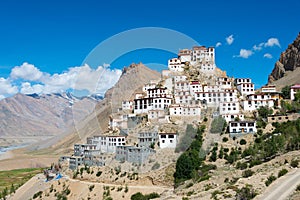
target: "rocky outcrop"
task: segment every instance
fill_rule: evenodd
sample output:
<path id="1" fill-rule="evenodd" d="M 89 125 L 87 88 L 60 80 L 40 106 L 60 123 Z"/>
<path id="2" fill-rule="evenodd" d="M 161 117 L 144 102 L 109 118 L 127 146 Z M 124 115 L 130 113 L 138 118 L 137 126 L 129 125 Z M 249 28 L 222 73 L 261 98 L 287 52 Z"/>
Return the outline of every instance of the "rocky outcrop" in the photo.
<path id="1" fill-rule="evenodd" d="M 289 45 L 287 49 L 283 52 L 281 54 L 280 58 L 275 64 L 275 66 L 272 72 L 269 76 L 268 82 L 271 83 L 280 79 L 287 75 L 287 74 L 289 71 L 293 71 L 300 67 L 300 32 L 297 37 L 293 43 Z"/>

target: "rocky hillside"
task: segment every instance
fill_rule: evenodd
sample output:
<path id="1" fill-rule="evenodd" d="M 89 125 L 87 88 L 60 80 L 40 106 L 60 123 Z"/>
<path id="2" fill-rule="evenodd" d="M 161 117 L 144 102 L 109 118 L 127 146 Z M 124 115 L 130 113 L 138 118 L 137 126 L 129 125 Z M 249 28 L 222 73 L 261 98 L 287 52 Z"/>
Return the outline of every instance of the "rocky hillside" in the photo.
<path id="1" fill-rule="evenodd" d="M 275 63 L 275 66 L 272 72 L 269 76 L 268 83 L 273 84 L 280 86 L 286 84 L 293 84 L 297 82 L 300 82 L 300 70 L 299 72 L 300 64 L 300 32 L 297 37 L 293 43 L 289 45 L 287 49 L 283 52 L 282 53 L 279 60 Z"/>
<path id="2" fill-rule="evenodd" d="M 117 109 L 121 107 L 121 102 L 128 99 L 132 98 L 134 94 L 137 90 L 141 90 L 143 85 L 150 82 L 150 80 L 156 80 L 160 79 L 160 73 L 156 71 L 150 69 L 141 63 L 139 64 L 133 64 L 128 67 L 124 68 L 122 75 L 117 83 L 110 89 L 106 92 L 105 97 L 102 101 L 97 104 L 95 109 L 92 113 L 79 123 L 75 125 L 75 129 L 65 138 L 59 142 L 52 146 L 52 151 L 54 148 L 58 152 L 62 152 L 61 146 L 69 147 L 73 147 L 73 144 L 77 142 L 85 142 L 87 137 L 92 135 L 101 134 L 107 130 L 109 120 L 109 116 L 117 111 Z"/>
<path id="3" fill-rule="evenodd" d="M 65 131 L 75 123 L 81 120 L 93 111 L 96 104 L 97 100 L 93 98 L 87 98 L 77 99 L 68 94 L 60 94 L 38 95 L 34 94 L 32 95 L 16 94 L 15 96 L 1 100 L 0 103 L 0 144 L 5 145 L 12 143 L 30 143 L 42 139 L 56 135 L 58 135 Z"/>

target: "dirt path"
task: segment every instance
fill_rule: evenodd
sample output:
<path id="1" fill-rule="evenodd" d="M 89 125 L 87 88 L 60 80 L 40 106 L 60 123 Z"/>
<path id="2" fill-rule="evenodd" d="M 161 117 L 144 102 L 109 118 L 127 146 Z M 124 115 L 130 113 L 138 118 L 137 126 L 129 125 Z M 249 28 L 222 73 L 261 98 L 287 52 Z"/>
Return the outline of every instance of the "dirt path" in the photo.
<path id="1" fill-rule="evenodd" d="M 293 192 L 298 184 L 300 184 L 300 169 L 294 169 L 289 173 L 283 177 L 282 177 L 278 179 L 272 184 L 267 189 L 264 193 L 260 195 L 255 198 L 257 200 L 275 200 L 273 199 L 279 200 L 283 200 L 287 199 L 289 195 Z"/>

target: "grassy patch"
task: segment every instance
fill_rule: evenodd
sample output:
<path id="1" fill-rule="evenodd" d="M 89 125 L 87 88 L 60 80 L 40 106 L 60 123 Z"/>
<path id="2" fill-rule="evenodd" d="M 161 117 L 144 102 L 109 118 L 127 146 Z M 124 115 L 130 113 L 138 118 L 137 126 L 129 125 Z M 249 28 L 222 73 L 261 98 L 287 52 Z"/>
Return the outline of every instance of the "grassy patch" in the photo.
<path id="1" fill-rule="evenodd" d="M 26 169 L 20 169 L 5 171 L 0 171 L 0 192 L 4 190 L 6 187 L 9 191 L 11 187 L 13 185 L 15 189 L 19 187 L 29 180 L 31 178 L 37 174 L 42 172 L 42 169 L 40 168 L 28 168 Z"/>

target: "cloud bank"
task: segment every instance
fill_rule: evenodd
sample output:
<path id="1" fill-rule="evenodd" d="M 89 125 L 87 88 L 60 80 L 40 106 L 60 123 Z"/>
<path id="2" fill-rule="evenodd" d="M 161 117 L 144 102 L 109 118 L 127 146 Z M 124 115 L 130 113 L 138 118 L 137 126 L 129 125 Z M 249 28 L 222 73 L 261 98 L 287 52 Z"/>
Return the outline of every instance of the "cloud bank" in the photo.
<path id="1" fill-rule="evenodd" d="M 19 92 L 26 94 L 31 94 L 35 93 L 40 94 L 47 94 L 54 93 L 63 92 L 67 90 L 82 90 L 87 91 L 91 94 L 103 94 L 117 82 L 122 73 L 121 70 L 115 69 L 111 69 L 106 65 L 94 69 L 87 65 L 69 68 L 66 72 L 51 74 L 42 71 L 38 68 L 32 64 L 25 62 L 19 66 L 15 66 L 11 71 L 10 76 L 6 79 L 0 76 L 0 99 L 10 96 Z"/>

